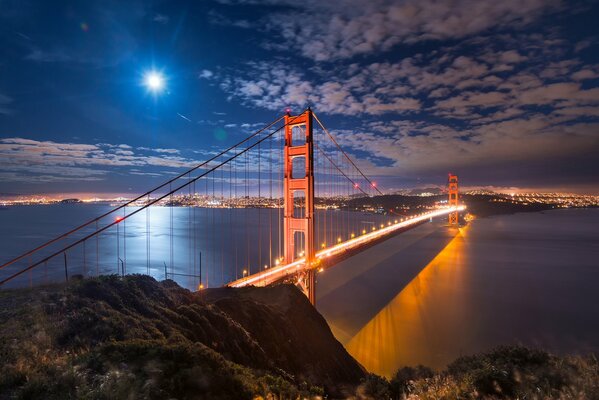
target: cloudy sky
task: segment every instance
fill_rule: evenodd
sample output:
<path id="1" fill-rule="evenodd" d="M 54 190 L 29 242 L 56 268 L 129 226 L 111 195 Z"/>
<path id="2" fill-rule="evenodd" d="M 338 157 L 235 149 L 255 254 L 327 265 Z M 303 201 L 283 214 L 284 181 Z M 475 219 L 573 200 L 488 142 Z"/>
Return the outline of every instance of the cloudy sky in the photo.
<path id="1" fill-rule="evenodd" d="M 387 189 L 443 184 L 448 171 L 457 172 L 465 185 L 599 193 L 599 1 L 515 0 L 493 1 L 385 0 L 293 1 L 289 0 L 115 1 L 52 1 L 0 0 L 0 193 L 128 193 L 142 191 L 187 166 L 202 160 L 211 152 L 236 142 L 260 125 L 274 119 L 288 107 L 298 111 L 310 105 L 362 167 Z M 167 90 L 159 96 L 150 95 L 142 84 L 144 74 L 154 67 L 167 77 Z"/>

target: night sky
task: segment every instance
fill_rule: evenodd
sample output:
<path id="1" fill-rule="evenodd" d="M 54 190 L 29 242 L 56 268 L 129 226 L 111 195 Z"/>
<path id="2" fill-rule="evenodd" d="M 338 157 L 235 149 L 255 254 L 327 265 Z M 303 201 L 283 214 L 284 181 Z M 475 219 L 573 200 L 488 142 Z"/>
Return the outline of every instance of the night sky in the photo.
<path id="1" fill-rule="evenodd" d="M 599 193 L 599 2 L 535 0 L 478 1 L 387 0 L 301 1 L 274 0 L 156 1 L 52 1 L 0 0 L 0 194 L 78 193 L 138 193 L 227 146 L 283 113 L 286 107 L 298 112 L 310 105 L 360 165 L 387 190 L 443 185 L 449 171 L 459 174 L 461 182 L 469 187 L 512 188 Z M 153 94 L 143 84 L 145 73 L 156 69 L 166 77 L 164 92 Z"/>

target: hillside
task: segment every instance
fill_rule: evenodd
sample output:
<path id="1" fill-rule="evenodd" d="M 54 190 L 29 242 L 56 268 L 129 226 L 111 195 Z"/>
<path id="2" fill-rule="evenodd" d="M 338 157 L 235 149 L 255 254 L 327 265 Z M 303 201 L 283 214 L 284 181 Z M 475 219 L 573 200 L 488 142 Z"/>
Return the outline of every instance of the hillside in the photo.
<path id="1" fill-rule="evenodd" d="M 417 196 L 393 195 L 380 195 L 382 196 L 362 197 L 349 200 L 344 207 L 360 210 L 373 208 L 386 212 L 393 209 L 393 214 L 400 215 L 404 214 L 409 215 L 414 213 L 414 211 L 426 211 L 428 207 L 432 207 L 438 202 L 448 199 L 446 195 L 439 195 L 423 197 Z M 549 210 L 555 208 L 555 205 L 547 204 L 523 204 L 496 200 L 503 200 L 501 197 L 493 195 L 480 195 L 460 194 L 460 201 L 467 206 L 468 212 L 479 217 L 483 217 L 501 214 L 511 214 L 521 212 L 531 212 Z"/>
<path id="2" fill-rule="evenodd" d="M 215 289 L 192 293 L 171 281 L 158 282 L 148 276 L 134 275 L 123 278 L 108 276 L 71 282 L 68 286 L 57 286 L 26 290 L 0 292 L 0 355 L 3 362 L 0 368 L 0 398 L 36 398 L 55 399 L 70 398 L 241 399 L 273 393 L 287 397 L 326 393 L 341 397 L 351 392 L 365 374 L 362 368 L 335 339 L 325 321 L 294 286 L 286 285 L 263 289 Z"/>
<path id="3" fill-rule="evenodd" d="M 124 277 L 107 276 L 34 289 L 0 291 L 0 399 L 305 399 L 342 398 L 366 400 L 383 399 L 442 400 L 465 399 L 599 399 L 599 364 L 595 357 L 558 356 L 522 347 L 502 347 L 485 354 L 461 357 L 440 373 L 421 366 L 401 368 L 390 380 L 365 372 L 334 338 L 325 321 L 294 286 L 282 285 L 266 288 L 212 289 L 193 294 L 172 281 L 158 282 L 148 276 L 132 275 Z"/>

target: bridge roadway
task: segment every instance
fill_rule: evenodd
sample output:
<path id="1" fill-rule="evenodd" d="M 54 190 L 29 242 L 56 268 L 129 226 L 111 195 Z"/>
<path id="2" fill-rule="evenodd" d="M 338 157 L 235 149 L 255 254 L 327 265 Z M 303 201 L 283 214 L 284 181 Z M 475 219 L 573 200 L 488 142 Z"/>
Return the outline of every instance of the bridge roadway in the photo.
<path id="1" fill-rule="evenodd" d="M 373 244 L 386 237 L 399 231 L 412 228 L 429 219 L 446 215 L 452 212 L 465 210 L 466 206 L 460 206 L 456 207 L 447 207 L 405 218 L 404 220 L 353 238 L 317 252 L 316 257 L 315 268 L 320 268 L 324 265 L 329 267 L 353 254 L 363 248 Z M 291 263 L 272 267 L 229 283 L 227 287 L 266 286 L 290 278 L 306 269 L 305 258 L 300 258 Z"/>

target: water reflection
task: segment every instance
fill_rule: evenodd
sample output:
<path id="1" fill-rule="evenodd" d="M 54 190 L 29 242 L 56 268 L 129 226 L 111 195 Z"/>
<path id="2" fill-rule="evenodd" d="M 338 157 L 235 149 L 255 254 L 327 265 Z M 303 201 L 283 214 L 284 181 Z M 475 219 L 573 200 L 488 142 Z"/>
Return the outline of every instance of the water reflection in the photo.
<path id="1" fill-rule="evenodd" d="M 412 245 L 399 249 L 404 237 L 400 235 L 384 243 L 386 247 L 376 246 L 355 258 L 364 272 L 341 284 L 322 298 L 317 305 L 342 343 L 370 371 L 388 376 L 402 366 L 421 364 L 440 369 L 459 356 L 488 350 L 496 346 L 519 343 L 542 348 L 556 353 L 585 354 L 599 352 L 599 293 L 596 288 L 599 277 L 599 209 L 527 213 L 478 219 L 446 243 L 433 235 L 422 235 Z M 334 282 L 344 275 L 344 268 L 354 268 L 351 258 L 343 268 L 328 270 L 322 280 Z M 433 255 L 414 272 L 418 258 L 414 255 L 425 252 Z M 435 225 L 428 224 L 412 231 L 427 229 Z"/>
<path id="2" fill-rule="evenodd" d="M 148 274 L 158 279 L 170 278 L 187 288 L 195 290 L 201 282 L 204 287 L 220 286 L 241 277 L 244 270 L 251 274 L 273 265 L 282 254 L 282 210 L 253 208 L 228 209 L 179 207 L 151 207 L 140 212 L 65 252 L 67 261 L 62 253 L 28 273 L 22 275 L 6 284 L 5 288 L 65 281 L 65 276 L 132 273 Z M 0 213 L 0 262 L 6 261 L 67 230 L 109 210 L 109 206 L 92 204 L 57 205 L 12 207 Z M 347 240 L 353 232 L 358 232 L 374 224 L 387 224 L 394 217 L 337 210 L 317 210 L 315 217 L 316 221 L 315 238 L 318 243 L 329 246 L 340 238 Z M 55 252 L 96 230 L 94 223 L 81 231 L 44 249 L 34 257 L 22 260 L 0 271 L 0 280 Z M 99 220 L 99 228 L 122 217 L 120 213 Z M 303 240 L 295 245 L 299 253 L 303 248 Z M 126 207 L 127 214 L 136 211 L 137 207 Z"/>
<path id="3" fill-rule="evenodd" d="M 370 371 L 383 375 L 389 376 L 401 365 L 413 365 L 422 364 L 435 367 L 443 364 L 445 360 L 443 349 L 459 345 L 462 324 L 470 323 L 461 306 L 467 300 L 460 289 L 466 280 L 464 238 L 467 228 L 462 228 L 454 238 L 406 287 L 347 343 L 346 347 L 351 354 Z"/>

